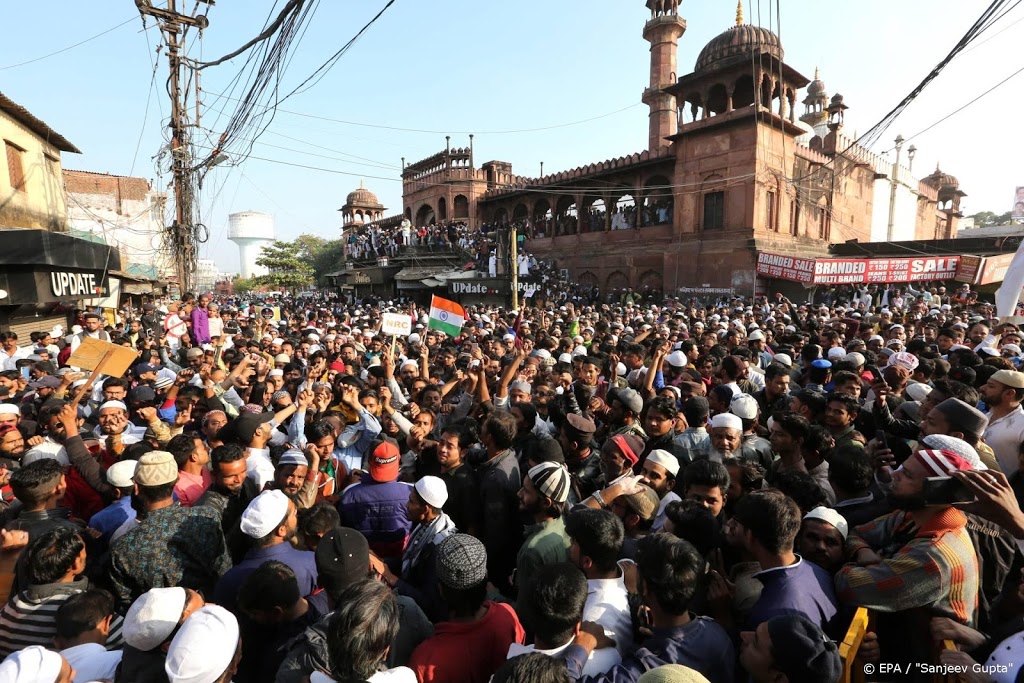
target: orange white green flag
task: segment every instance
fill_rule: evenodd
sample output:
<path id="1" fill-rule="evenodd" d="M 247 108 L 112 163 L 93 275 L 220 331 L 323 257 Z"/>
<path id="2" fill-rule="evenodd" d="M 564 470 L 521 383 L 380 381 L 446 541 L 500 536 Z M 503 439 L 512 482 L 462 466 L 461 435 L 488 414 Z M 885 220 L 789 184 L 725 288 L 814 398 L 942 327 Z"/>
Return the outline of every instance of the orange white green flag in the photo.
<path id="1" fill-rule="evenodd" d="M 458 303 L 435 296 L 432 297 L 428 328 L 438 330 L 451 337 L 458 337 L 466 320 L 466 313 L 462 306 Z"/>

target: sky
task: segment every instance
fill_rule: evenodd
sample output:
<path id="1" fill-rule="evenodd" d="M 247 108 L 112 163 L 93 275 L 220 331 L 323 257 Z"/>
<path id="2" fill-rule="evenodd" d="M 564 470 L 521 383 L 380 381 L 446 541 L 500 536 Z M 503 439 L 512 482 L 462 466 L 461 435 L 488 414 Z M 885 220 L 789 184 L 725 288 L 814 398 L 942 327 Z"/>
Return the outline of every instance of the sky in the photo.
<path id="1" fill-rule="evenodd" d="M 246 210 L 273 213 L 279 240 L 309 233 L 332 239 L 340 236 L 340 207 L 362 179 L 393 215 L 401 212 L 400 159 L 411 163 L 444 149 L 446 133 L 454 146 L 467 146 L 473 132 L 476 164 L 493 159 L 510 162 L 515 173 L 536 177 L 543 161 L 546 174 L 644 150 L 647 143 L 647 109 L 639 100 L 649 78 L 649 46 L 641 37 L 649 13 L 642 0 L 522 0 L 501 3 L 464 0 L 397 0 L 317 84 L 283 104 L 247 159 L 219 165 L 206 177 L 201 195 L 202 216 L 211 236 L 199 251 L 226 272 L 238 272 L 238 249 L 226 240 L 228 214 Z M 45 3 L 8 3 L 4 10 L 5 36 L 0 47 L 0 90 L 80 147 L 82 155 L 64 154 L 64 168 L 149 178 L 157 189 L 167 189 L 170 175 L 158 175 L 153 159 L 162 144 L 169 107 L 166 58 L 154 55 L 161 38 L 151 18 L 145 29 L 132 0 L 87 3 L 55 0 Z M 841 92 L 847 105 L 846 133 L 865 132 L 895 106 L 946 54 L 980 14 L 987 2 L 862 0 L 825 3 L 808 0 L 743 0 L 746 23 L 760 24 L 780 34 L 786 63 L 812 79 L 817 66 L 829 95 Z M 1010 210 L 1015 186 L 1024 184 L 1024 140 L 1009 127 L 1024 104 L 1023 73 L 930 130 L 911 138 L 1020 69 L 1018 46 L 1024 37 L 1024 7 L 1017 7 L 961 54 L 906 110 L 873 148 L 883 153 L 900 133 L 917 147 L 914 175 L 927 176 L 937 164 L 960 180 L 965 213 Z M 322 0 L 282 77 L 282 90 L 289 91 L 308 77 L 384 6 L 386 0 Z M 189 35 L 189 57 L 206 62 L 227 54 L 260 32 L 275 0 L 217 0 L 201 40 Z M 704 44 L 734 24 L 736 7 L 732 0 L 683 0 L 679 12 L 689 25 L 678 46 L 679 73 L 689 73 Z M 200 141 L 218 138 L 233 102 L 220 97 L 245 62 L 243 56 L 203 71 Z M 69 47 L 118 25 L 123 25 L 81 45 Z"/>

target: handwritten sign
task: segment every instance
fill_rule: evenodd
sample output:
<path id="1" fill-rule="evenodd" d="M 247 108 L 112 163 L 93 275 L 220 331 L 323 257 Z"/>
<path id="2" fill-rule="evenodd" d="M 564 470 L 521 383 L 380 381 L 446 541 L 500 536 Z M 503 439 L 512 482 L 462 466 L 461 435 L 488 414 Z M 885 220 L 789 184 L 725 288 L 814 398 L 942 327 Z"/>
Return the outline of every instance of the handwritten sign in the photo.
<path id="1" fill-rule="evenodd" d="M 412 320 L 409 314 L 393 313 L 384 313 L 383 318 L 381 332 L 386 335 L 397 336 L 408 336 L 412 331 Z"/>
<path id="2" fill-rule="evenodd" d="M 97 372 L 110 377 L 122 377 L 136 360 L 140 354 L 133 349 L 97 339 L 86 337 L 70 357 L 67 365 Z"/>

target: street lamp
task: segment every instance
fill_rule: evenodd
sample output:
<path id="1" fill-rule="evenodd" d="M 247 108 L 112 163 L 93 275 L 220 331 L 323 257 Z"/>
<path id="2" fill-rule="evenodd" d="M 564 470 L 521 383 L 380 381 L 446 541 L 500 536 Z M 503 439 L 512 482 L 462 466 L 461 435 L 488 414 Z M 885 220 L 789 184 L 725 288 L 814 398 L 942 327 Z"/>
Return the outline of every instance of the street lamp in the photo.
<path id="1" fill-rule="evenodd" d="M 910 171 L 912 172 L 912 167 L 914 158 L 918 149 L 912 143 L 908 150 L 908 160 L 909 164 L 908 166 Z"/>
<path id="2" fill-rule="evenodd" d="M 896 153 L 893 163 L 890 179 L 891 184 L 887 233 L 887 241 L 892 241 L 893 237 L 895 214 L 895 206 L 897 193 L 900 155 L 902 147 L 905 141 L 901 134 L 894 140 Z"/>

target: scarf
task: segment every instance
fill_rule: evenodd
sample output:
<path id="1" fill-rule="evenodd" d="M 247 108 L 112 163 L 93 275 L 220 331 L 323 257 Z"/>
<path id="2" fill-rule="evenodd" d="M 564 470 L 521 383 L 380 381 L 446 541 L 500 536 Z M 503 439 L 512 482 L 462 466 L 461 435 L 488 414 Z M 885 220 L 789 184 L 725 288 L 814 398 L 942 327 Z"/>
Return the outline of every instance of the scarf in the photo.
<path id="1" fill-rule="evenodd" d="M 424 550 L 432 544 L 438 545 L 457 531 L 455 523 L 443 512 L 427 525 L 420 524 L 412 532 L 402 560 L 402 576 L 406 579 L 413 567 L 417 565 Z"/>

